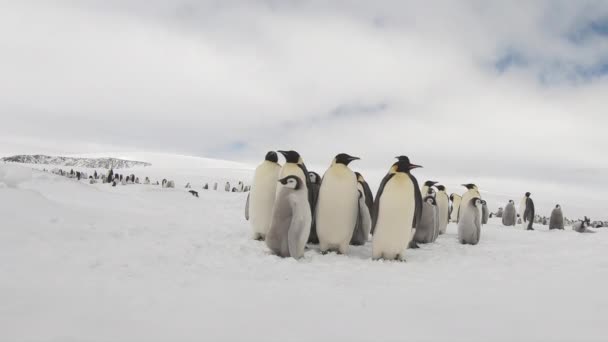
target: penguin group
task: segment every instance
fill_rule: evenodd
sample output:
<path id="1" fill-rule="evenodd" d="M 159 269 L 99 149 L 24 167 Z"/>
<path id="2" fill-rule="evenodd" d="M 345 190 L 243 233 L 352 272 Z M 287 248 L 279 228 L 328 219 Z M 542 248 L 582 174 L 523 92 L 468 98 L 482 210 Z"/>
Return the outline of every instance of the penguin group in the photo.
<path id="1" fill-rule="evenodd" d="M 255 170 L 250 192 L 245 207 L 245 218 L 250 222 L 253 239 L 264 241 L 272 254 L 282 257 L 302 258 L 307 244 L 317 245 L 321 254 L 332 253 L 347 254 L 351 246 L 365 245 L 371 239 L 373 260 L 394 260 L 405 261 L 407 248 L 418 248 L 419 244 L 434 243 L 439 235 L 444 234 L 450 221 L 459 222 L 458 238 L 461 243 L 474 245 L 479 242 L 482 222 L 487 222 L 488 210 L 475 184 L 463 184 L 468 190 L 462 197 L 456 194 L 448 195 L 444 186 L 435 181 L 427 181 L 420 187 L 412 171 L 423 166 L 412 163 L 407 156 L 398 156 L 382 180 L 375 196 L 361 173 L 353 171 L 350 164 L 360 159 L 345 153 L 336 154 L 323 176 L 308 170 L 300 154 L 292 150 L 268 151 L 263 161 Z M 285 163 L 280 165 L 277 152 L 283 156 Z"/>

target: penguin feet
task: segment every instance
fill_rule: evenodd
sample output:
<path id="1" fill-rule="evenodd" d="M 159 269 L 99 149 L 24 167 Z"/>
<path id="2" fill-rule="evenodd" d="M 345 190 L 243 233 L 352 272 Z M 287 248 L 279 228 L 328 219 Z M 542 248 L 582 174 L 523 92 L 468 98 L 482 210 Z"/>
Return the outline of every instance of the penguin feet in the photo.
<path id="1" fill-rule="evenodd" d="M 535 229 L 533 228 L 528 228 L 525 230 L 531 230 L 531 231 Z"/>
<path id="2" fill-rule="evenodd" d="M 413 249 L 417 249 L 421 247 L 413 240 L 409 242 L 408 248 Z"/>

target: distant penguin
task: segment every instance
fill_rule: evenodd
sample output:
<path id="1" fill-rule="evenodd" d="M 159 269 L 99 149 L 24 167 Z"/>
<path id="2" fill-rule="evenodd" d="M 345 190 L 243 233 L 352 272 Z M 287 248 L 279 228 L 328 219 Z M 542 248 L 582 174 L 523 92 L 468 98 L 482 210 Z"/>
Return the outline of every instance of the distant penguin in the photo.
<path id="1" fill-rule="evenodd" d="M 110 169 L 107 174 L 107 181 L 108 183 L 112 181 L 114 178 L 114 176 L 113 169 Z"/>
<path id="2" fill-rule="evenodd" d="M 453 222 L 457 223 L 458 221 L 458 214 L 462 198 L 461 196 L 454 193 L 450 195 L 450 200 L 452 203 L 450 215 L 450 221 Z"/>
<path id="3" fill-rule="evenodd" d="M 203 187 L 204 190 L 208 190 L 208 183 L 205 183 L 205 185 Z"/>
<path id="4" fill-rule="evenodd" d="M 139 177 L 135 178 L 135 184 L 139 184 L 140 182 L 139 178 L 137 178 Z"/>
<path id="5" fill-rule="evenodd" d="M 167 180 L 165 179 L 163 179 L 161 183 L 161 184 L 163 188 L 166 187 Z"/>
<path id="6" fill-rule="evenodd" d="M 278 177 L 281 167 L 278 163 L 278 157 L 275 151 L 269 151 L 266 155 L 264 161 L 256 168 L 254 172 L 252 188 L 248 195 L 247 199 L 246 214 L 249 218 L 252 229 L 252 238 L 256 240 L 264 240 L 271 224 L 272 214 L 278 184 Z"/>
<path id="7" fill-rule="evenodd" d="M 584 220 L 576 222 L 572 225 L 572 229 L 577 232 L 582 233 L 595 233 L 595 231 L 588 229 L 590 225 L 590 219 L 585 216 Z"/>
<path id="8" fill-rule="evenodd" d="M 144 184 L 150 184 L 150 180 L 149 177 L 146 177 L 144 181 Z"/>
<path id="9" fill-rule="evenodd" d="M 416 231 L 413 239 L 418 243 L 426 244 L 434 242 L 439 234 L 439 220 L 436 200 L 432 195 L 427 195 L 423 200 L 421 218 L 416 227 Z"/>
<path id="10" fill-rule="evenodd" d="M 552 211 L 550 218 L 549 225 L 549 229 L 559 229 L 563 230 L 564 228 L 564 219 L 562 211 L 561 206 L 558 204 Z"/>
<path id="11" fill-rule="evenodd" d="M 122 185 L 127 185 L 127 181 L 125 176 L 124 178 L 122 178 L 120 182 L 121 182 Z"/>
<path id="12" fill-rule="evenodd" d="M 502 224 L 505 226 L 515 226 L 517 221 L 517 215 L 515 207 L 515 203 L 513 200 L 509 200 L 508 204 L 506 206 L 502 215 Z"/>
<path id="13" fill-rule="evenodd" d="M 350 243 L 352 245 L 364 245 L 368 241 L 369 235 L 371 231 L 371 215 L 370 210 L 366 202 L 365 190 L 362 182 L 358 182 L 357 186 L 359 194 L 358 206 L 359 210 L 357 220 L 353 234 Z"/>
<path id="14" fill-rule="evenodd" d="M 466 204 L 472 199 L 476 197 L 481 199 L 481 196 L 479 192 L 478 188 L 475 184 L 469 183 L 467 184 L 462 184 L 465 188 L 466 186 L 467 190 L 462 196 L 461 203 L 461 207 Z M 481 211 L 483 206 L 479 206 L 480 212 L 480 216 L 482 215 Z M 459 216 L 457 217 L 460 217 L 460 213 Z"/>
<path id="15" fill-rule="evenodd" d="M 282 154 L 285 158 L 285 162 L 282 167 L 278 178 L 284 178 L 289 175 L 294 175 L 298 177 L 302 180 L 302 186 L 307 194 L 308 192 L 308 198 L 310 206 L 311 214 L 314 221 L 315 213 L 315 207 L 313 204 L 312 194 L 310 180 L 308 176 L 308 171 L 301 156 L 297 151 L 289 150 L 290 151 L 282 150 L 277 151 Z M 314 237 L 317 235 L 311 231 L 310 236 Z M 308 242 L 315 243 L 314 241 L 310 241 Z"/>
<path id="16" fill-rule="evenodd" d="M 422 198 L 419 185 L 415 177 L 409 172 L 421 166 L 410 163 L 409 158 L 401 155 L 380 184 L 374 203 L 372 214 L 372 228 L 374 232 L 372 244 L 372 256 L 374 260 L 382 259 L 393 260 L 405 260 L 405 251 L 413 236 L 417 222 L 421 219 L 422 207 Z"/>
<path id="17" fill-rule="evenodd" d="M 283 257 L 292 257 L 297 259 L 303 257 L 305 247 L 308 237 L 312 220 L 308 198 L 308 193 L 304 186 L 304 181 L 295 175 L 290 175 L 278 181 L 283 185 L 279 187 L 272 213 L 271 225 L 266 236 L 266 243 L 273 254 Z"/>
<path id="18" fill-rule="evenodd" d="M 185 186 L 186 189 L 190 189 L 191 187 L 190 183 L 188 182 Z"/>
<path id="19" fill-rule="evenodd" d="M 465 204 L 463 201 L 460 208 L 461 213 L 458 225 L 458 239 L 461 244 L 468 244 L 475 245 L 480 241 L 481 227 L 481 209 L 482 205 L 480 197 L 474 197 Z"/>
<path id="20" fill-rule="evenodd" d="M 114 181 L 116 180 L 112 181 L 112 187 L 115 187 L 116 185 L 116 181 Z"/>
<path id="21" fill-rule="evenodd" d="M 437 185 L 438 192 L 435 197 L 436 200 L 438 216 L 439 234 L 443 234 L 446 233 L 449 220 L 449 202 L 450 200 L 446 190 L 445 186 L 441 185 Z"/>
<path id="22" fill-rule="evenodd" d="M 166 187 L 169 188 L 174 188 L 175 186 L 175 184 L 173 180 L 170 180 L 166 182 Z"/>
<path id="23" fill-rule="evenodd" d="M 325 172 L 319 192 L 315 214 L 315 223 L 321 252 L 335 251 L 341 254 L 346 254 L 352 237 L 359 213 L 359 195 L 357 187 L 358 182 L 354 173 L 348 166 L 352 161 L 360 159 L 344 153 L 336 155 L 327 171 Z"/>
<path id="24" fill-rule="evenodd" d="M 214 184 L 213 190 L 217 191 L 218 189 L 218 184 L 216 181 Z"/>
<path id="25" fill-rule="evenodd" d="M 504 210 L 504 208 L 500 207 L 499 206 L 497 213 L 494 215 L 498 218 L 502 218 Z"/>
<path id="26" fill-rule="evenodd" d="M 94 178 L 97 179 L 98 177 L 97 171 L 95 169 L 94 174 Z"/>
<path id="27" fill-rule="evenodd" d="M 367 182 L 364 178 L 361 173 L 357 172 L 355 172 L 355 174 L 357 178 L 357 180 L 361 185 L 364 191 L 364 195 L 366 204 L 371 214 L 374 198 L 368 183 Z"/>
<path id="28" fill-rule="evenodd" d="M 535 212 L 534 203 L 532 199 L 530 198 L 531 194 L 530 192 L 527 192 L 524 197 L 525 203 L 523 215 L 522 214 L 523 225 L 527 225 L 526 230 L 534 230 L 533 225 L 535 217 Z"/>
<path id="29" fill-rule="evenodd" d="M 432 187 L 439 182 L 431 181 L 426 181 L 422 187 L 421 192 L 422 196 L 425 197 L 429 195 L 433 195 L 434 198 L 434 189 L 433 191 Z"/>
<path id="30" fill-rule="evenodd" d="M 224 188 L 226 192 L 230 192 L 231 188 L 229 181 L 228 183 L 227 181 Z"/>
<path id="31" fill-rule="evenodd" d="M 481 201 L 482 205 L 482 224 L 484 225 L 488 223 L 489 219 L 489 210 L 487 206 L 487 202 L 484 200 Z"/>
<path id="32" fill-rule="evenodd" d="M 318 199 L 319 190 L 321 185 L 321 177 L 315 172 L 308 171 L 308 176 L 310 184 L 310 190 L 312 194 L 312 208 L 316 208 L 316 204 Z M 310 236 L 309 237 L 309 243 L 318 244 L 319 240 L 316 231 L 316 224 L 313 216 Z"/>

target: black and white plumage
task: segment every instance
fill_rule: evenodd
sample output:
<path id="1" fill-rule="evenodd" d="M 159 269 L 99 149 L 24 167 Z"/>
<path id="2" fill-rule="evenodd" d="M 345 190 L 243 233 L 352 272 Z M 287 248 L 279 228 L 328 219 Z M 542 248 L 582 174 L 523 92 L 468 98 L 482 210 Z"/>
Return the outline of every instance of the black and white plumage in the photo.
<path id="1" fill-rule="evenodd" d="M 364 245 L 368 241 L 369 235 L 371 231 L 371 216 L 369 208 L 367 204 L 364 187 L 362 183 L 358 181 L 358 190 L 359 194 L 357 222 L 355 227 L 353 233 L 350 243 L 352 245 Z"/>
<path id="2" fill-rule="evenodd" d="M 481 233 L 481 209 L 482 205 L 480 197 L 474 197 L 466 203 L 462 203 L 460 209 L 460 216 L 458 226 L 458 239 L 461 244 L 468 244 L 475 245 L 479 242 Z"/>
<path id="3" fill-rule="evenodd" d="M 423 200 L 421 218 L 417 225 L 413 240 L 419 243 L 425 244 L 434 242 L 439 234 L 439 220 L 436 200 L 432 195 L 427 195 Z"/>

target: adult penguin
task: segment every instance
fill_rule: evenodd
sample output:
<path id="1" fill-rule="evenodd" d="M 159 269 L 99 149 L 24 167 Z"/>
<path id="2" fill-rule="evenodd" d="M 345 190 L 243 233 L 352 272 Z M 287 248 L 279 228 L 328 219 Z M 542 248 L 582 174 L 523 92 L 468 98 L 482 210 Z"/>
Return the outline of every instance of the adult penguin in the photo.
<path id="1" fill-rule="evenodd" d="M 356 177 L 354 173 L 348 166 L 352 161 L 360 159 L 357 157 L 351 156 L 345 153 L 341 153 L 336 155 L 327 171 L 325 172 L 319 192 L 315 214 L 315 224 L 319 240 L 320 250 L 323 253 L 334 251 L 340 254 L 346 254 L 352 237 L 359 213 L 359 196 Z"/>
<path id="2" fill-rule="evenodd" d="M 357 180 L 361 185 L 363 189 L 363 194 L 365 198 L 365 202 L 368 208 L 370 213 L 371 213 L 373 205 L 373 195 L 370 188 L 368 184 L 360 172 L 355 172 L 355 174 L 357 178 Z"/>
<path id="3" fill-rule="evenodd" d="M 453 192 L 450 196 L 450 200 L 452 203 L 450 215 L 450 221 L 453 222 L 457 223 L 458 221 L 458 214 L 462 199 L 462 197 L 461 196 L 454 193 Z"/>
<path id="4" fill-rule="evenodd" d="M 505 226 L 515 226 L 517 221 L 517 215 L 515 207 L 515 203 L 513 200 L 509 200 L 509 201 L 505 207 L 502 216 L 502 224 Z"/>
<path id="5" fill-rule="evenodd" d="M 489 219 L 489 211 L 487 206 L 487 202 L 484 200 L 481 201 L 482 205 L 482 224 L 487 224 Z"/>
<path id="6" fill-rule="evenodd" d="M 308 199 L 313 219 L 314 219 L 315 215 L 313 203 L 311 187 L 310 180 L 308 176 L 308 171 L 300 155 L 297 151 L 289 150 L 291 151 L 279 150 L 278 152 L 284 156 L 286 162 L 282 167 L 279 176 L 280 179 L 284 178 L 289 175 L 294 175 L 298 177 L 302 180 L 302 187 L 308 195 Z M 311 231 L 310 235 L 316 236 L 316 232 Z M 314 243 L 312 240 L 308 242 Z"/>
<path id="7" fill-rule="evenodd" d="M 358 213 L 357 222 L 354 229 L 353 235 L 350 242 L 351 245 L 364 245 L 368 241 L 369 235 L 371 231 L 371 213 L 369 208 L 366 202 L 365 190 L 362 183 L 358 181 L 357 188 L 359 193 L 358 206 L 359 211 Z"/>
<path id="8" fill-rule="evenodd" d="M 431 188 L 434 186 L 439 182 L 433 181 L 426 181 L 423 186 L 421 192 L 422 196 L 425 197 L 429 195 L 434 195 L 434 190 Z"/>
<path id="9" fill-rule="evenodd" d="M 270 227 L 272 216 L 272 212 L 277 191 L 278 177 L 281 167 L 278 163 L 278 158 L 277 153 L 273 151 L 269 151 L 266 155 L 264 160 L 255 170 L 253 179 L 252 190 L 248 195 L 246 205 L 246 218 L 249 219 L 252 229 L 252 237 L 256 240 L 264 240 Z"/>
<path id="10" fill-rule="evenodd" d="M 462 196 L 461 203 L 461 207 L 465 205 L 472 199 L 476 197 L 481 199 L 481 196 L 479 192 L 478 188 L 475 184 L 469 183 L 467 184 L 462 184 L 465 188 L 466 186 L 467 190 Z M 458 218 L 460 218 L 460 209 L 459 211 Z M 479 206 L 479 209 L 481 210 L 481 206 Z M 481 211 L 480 211 L 480 215 L 481 215 Z"/>
<path id="11" fill-rule="evenodd" d="M 303 186 L 305 182 L 297 176 L 290 175 L 278 181 L 283 185 L 279 186 L 272 214 L 271 224 L 266 237 L 266 243 L 273 254 L 283 257 L 292 257 L 297 259 L 303 257 L 305 247 L 310 231 L 311 223 L 312 219 L 308 199 L 308 195 Z"/>
<path id="12" fill-rule="evenodd" d="M 107 174 L 107 181 L 108 183 L 113 181 L 114 177 L 114 174 L 113 169 L 110 169 Z"/>
<path id="13" fill-rule="evenodd" d="M 450 200 L 446 190 L 445 186 L 441 185 L 436 185 L 437 189 L 438 189 L 437 193 L 435 197 L 436 201 L 438 216 L 439 234 L 443 234 L 446 233 L 449 220 L 449 204 Z"/>
<path id="14" fill-rule="evenodd" d="M 315 172 L 309 171 L 308 176 L 310 184 L 310 190 L 312 194 L 311 196 L 312 200 L 311 208 L 316 208 L 317 200 L 318 200 L 319 190 L 321 186 L 321 178 L 319 174 Z M 309 237 L 309 242 L 318 245 L 319 241 L 316 230 L 316 223 L 313 216 L 310 236 Z"/>
<path id="15" fill-rule="evenodd" d="M 550 218 L 549 225 L 549 229 L 559 229 L 563 230 L 564 228 L 564 219 L 562 211 L 561 206 L 558 204 L 552 211 Z"/>
<path id="16" fill-rule="evenodd" d="M 405 260 L 405 251 L 414 234 L 417 223 L 421 218 L 422 208 L 422 198 L 419 185 L 415 177 L 411 174 L 411 170 L 422 167 L 411 163 L 408 157 L 400 156 L 383 179 L 378 190 L 374 203 L 372 215 L 372 226 L 375 232 L 372 243 L 372 256 L 374 260 L 382 259 L 393 260 Z"/>
<path id="17" fill-rule="evenodd" d="M 481 227 L 481 209 L 482 205 L 480 197 L 473 197 L 467 202 L 461 202 L 461 214 L 458 225 L 458 239 L 461 244 L 468 244 L 475 245 L 480 241 Z"/>
<path id="18" fill-rule="evenodd" d="M 439 234 L 439 223 L 438 212 L 435 198 L 428 194 L 423 201 L 421 218 L 416 227 L 415 236 L 414 234 L 413 240 L 419 243 L 425 244 L 434 242 Z"/>
<path id="19" fill-rule="evenodd" d="M 535 217 L 535 212 L 534 203 L 532 199 L 530 198 L 531 194 L 530 192 L 526 192 L 524 199 L 525 201 L 525 207 L 522 218 L 522 224 L 525 225 L 527 221 L 527 226 L 526 230 L 534 230 L 533 225 Z"/>

